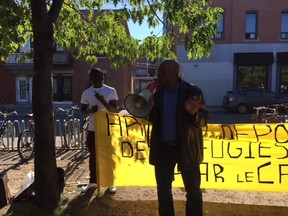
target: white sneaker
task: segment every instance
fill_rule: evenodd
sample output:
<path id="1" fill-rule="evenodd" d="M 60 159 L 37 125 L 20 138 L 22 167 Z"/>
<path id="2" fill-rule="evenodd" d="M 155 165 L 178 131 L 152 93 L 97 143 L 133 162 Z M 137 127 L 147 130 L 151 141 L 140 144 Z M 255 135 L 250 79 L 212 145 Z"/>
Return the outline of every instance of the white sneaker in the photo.
<path id="1" fill-rule="evenodd" d="M 85 186 L 82 186 L 81 189 L 82 194 L 83 193 L 87 192 L 90 188 L 95 187 L 97 187 L 97 184 L 93 183 L 90 183 Z"/>
<path id="2" fill-rule="evenodd" d="M 110 193 L 115 193 L 117 190 L 115 186 L 111 186 L 113 187 L 109 187 L 108 189 Z"/>

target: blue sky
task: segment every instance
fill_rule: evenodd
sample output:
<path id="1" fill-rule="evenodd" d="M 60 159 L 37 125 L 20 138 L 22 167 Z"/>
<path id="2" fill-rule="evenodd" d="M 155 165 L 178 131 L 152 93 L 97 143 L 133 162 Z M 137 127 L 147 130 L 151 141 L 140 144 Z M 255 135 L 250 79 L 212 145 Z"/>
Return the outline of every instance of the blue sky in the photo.
<path id="1" fill-rule="evenodd" d="M 130 33 L 131 36 L 139 40 L 141 40 L 150 35 L 152 35 L 149 33 L 153 32 L 154 35 L 161 36 L 162 34 L 162 25 L 160 25 L 155 28 L 149 28 L 146 20 L 144 20 L 142 25 L 140 26 L 139 24 L 135 24 L 131 21 L 128 22 L 129 29 Z M 102 8 L 105 9 L 115 9 L 114 5 L 112 4 L 107 4 Z M 120 8 L 124 6 L 119 6 L 116 8 Z"/>
<path id="2" fill-rule="evenodd" d="M 131 21 L 132 22 L 128 22 L 128 24 L 131 36 L 137 39 L 141 40 L 146 37 L 150 35 L 151 32 L 154 32 L 152 33 L 158 36 L 161 36 L 162 34 L 162 26 L 159 26 L 153 29 L 149 29 L 147 23 L 145 25 L 145 21 L 141 26 L 137 24 L 135 24 Z"/>

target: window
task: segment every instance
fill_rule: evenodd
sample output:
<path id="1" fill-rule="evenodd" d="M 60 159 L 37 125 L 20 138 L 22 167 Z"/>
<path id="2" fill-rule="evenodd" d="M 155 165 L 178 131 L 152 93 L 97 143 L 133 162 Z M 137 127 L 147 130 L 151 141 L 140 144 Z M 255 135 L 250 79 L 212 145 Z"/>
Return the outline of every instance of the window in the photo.
<path id="1" fill-rule="evenodd" d="M 53 74 L 53 101 L 72 101 L 72 74 L 59 74 L 55 73 L 57 74 Z"/>
<path id="2" fill-rule="evenodd" d="M 250 40 L 254 40 L 258 38 L 257 31 L 257 13 L 253 12 L 247 12 L 246 15 L 246 26 L 245 39 Z"/>
<path id="3" fill-rule="evenodd" d="M 102 70 L 103 74 L 103 83 L 106 84 L 107 84 L 107 70 L 104 69 Z"/>
<path id="4" fill-rule="evenodd" d="M 25 45 L 24 45 L 20 47 L 20 53 L 27 52 L 29 52 L 31 48 L 30 41 L 31 40 L 28 40 Z"/>
<path id="5" fill-rule="evenodd" d="M 133 81 L 133 93 L 138 94 L 150 84 L 156 81 L 156 79 L 152 78 L 135 78 Z"/>
<path id="6" fill-rule="evenodd" d="M 64 47 L 61 45 L 56 43 L 56 52 L 64 52 Z"/>
<path id="7" fill-rule="evenodd" d="M 281 29 L 280 38 L 283 39 L 288 40 L 288 11 L 284 12 L 282 12 L 281 19 Z"/>
<path id="8" fill-rule="evenodd" d="M 280 72 L 280 94 L 288 94 L 288 67 L 287 65 L 283 65 L 282 67 L 281 65 Z"/>
<path id="9" fill-rule="evenodd" d="M 217 32 L 215 38 L 218 39 L 222 39 L 224 36 L 224 13 L 220 13 L 220 18 L 219 23 L 217 27 Z"/>
<path id="10" fill-rule="evenodd" d="M 238 66 L 237 77 L 237 89 L 246 89 L 253 88 L 268 89 L 268 70 L 267 66 Z"/>
<path id="11" fill-rule="evenodd" d="M 149 61 L 145 62 L 134 62 L 133 69 L 135 78 L 136 77 L 156 77 L 156 75 L 157 61 L 151 62 L 152 61 Z"/>

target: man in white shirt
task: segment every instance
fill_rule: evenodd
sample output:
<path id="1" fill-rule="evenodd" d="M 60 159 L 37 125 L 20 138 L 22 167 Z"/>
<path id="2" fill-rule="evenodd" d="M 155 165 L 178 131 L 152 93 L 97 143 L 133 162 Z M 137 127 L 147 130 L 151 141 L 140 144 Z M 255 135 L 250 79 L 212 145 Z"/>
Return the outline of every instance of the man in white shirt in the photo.
<path id="1" fill-rule="evenodd" d="M 111 87 L 107 85 L 103 84 L 103 73 L 100 68 L 95 68 L 90 71 L 90 78 L 92 86 L 87 89 L 82 93 L 81 100 L 81 113 L 85 116 L 89 116 L 89 122 L 87 139 L 86 143 L 90 154 L 89 161 L 90 180 L 88 185 L 82 188 L 82 191 L 85 192 L 90 188 L 96 185 L 97 181 L 96 174 L 96 166 L 95 143 L 95 132 L 94 117 L 94 113 L 98 111 L 104 111 L 114 113 L 119 113 L 118 106 L 118 96 L 115 88 Z M 114 186 L 109 188 L 109 192 L 116 192 L 116 188 Z"/>

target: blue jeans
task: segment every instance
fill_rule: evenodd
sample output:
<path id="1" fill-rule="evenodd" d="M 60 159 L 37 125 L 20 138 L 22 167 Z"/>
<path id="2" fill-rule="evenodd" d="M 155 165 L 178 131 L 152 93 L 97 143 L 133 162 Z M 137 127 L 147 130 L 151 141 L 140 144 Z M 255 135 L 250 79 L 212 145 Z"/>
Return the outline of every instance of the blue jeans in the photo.
<path id="1" fill-rule="evenodd" d="M 158 210 L 160 216 L 175 216 L 174 210 L 172 190 L 172 183 L 174 179 L 174 169 L 176 165 L 176 146 L 167 145 L 165 146 L 161 147 L 160 159 L 160 163 L 155 166 L 155 174 L 157 186 L 158 204 Z M 186 191 L 186 216 L 203 216 L 203 208 L 202 193 L 200 187 L 201 181 L 200 168 L 198 164 L 191 169 L 187 170 L 182 170 L 181 173 L 182 178 Z"/>

